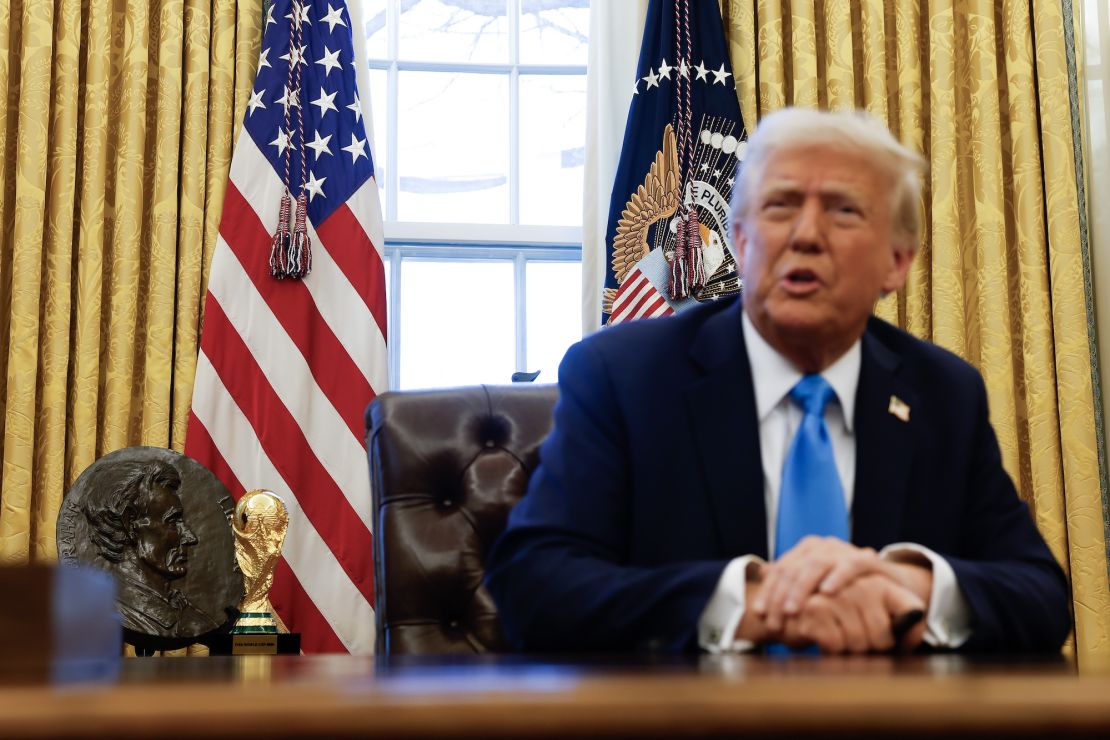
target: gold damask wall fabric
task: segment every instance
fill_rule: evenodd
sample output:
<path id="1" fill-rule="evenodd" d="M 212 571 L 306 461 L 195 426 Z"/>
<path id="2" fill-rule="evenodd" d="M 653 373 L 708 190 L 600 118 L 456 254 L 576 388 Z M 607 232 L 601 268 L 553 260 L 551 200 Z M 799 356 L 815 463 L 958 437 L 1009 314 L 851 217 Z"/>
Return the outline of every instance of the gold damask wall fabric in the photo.
<path id="1" fill-rule="evenodd" d="M 743 116 L 749 122 L 778 107 L 864 108 L 884 120 L 903 141 L 924 154 L 930 164 L 925 200 L 925 238 L 905 289 L 879 304 L 877 314 L 968 359 L 983 373 L 1004 461 L 1054 553 L 1071 577 L 1076 624 L 1075 645 L 1079 656 L 1110 651 L 1110 597 L 1105 528 L 1105 467 L 1102 456 L 1100 400 L 1096 397 L 1092 299 L 1083 205 L 1075 60 L 1076 22 L 1070 0 L 724 0 L 726 23 Z"/>
<path id="2" fill-rule="evenodd" d="M 124 446 L 146 444 L 182 450 L 198 346 L 205 266 L 215 245 L 218 212 L 222 206 L 234 136 L 248 99 L 261 36 L 261 0 L 0 0 L 0 157 L 0 453 L 0 565 L 55 559 L 55 520 L 65 490 L 96 457 Z"/>

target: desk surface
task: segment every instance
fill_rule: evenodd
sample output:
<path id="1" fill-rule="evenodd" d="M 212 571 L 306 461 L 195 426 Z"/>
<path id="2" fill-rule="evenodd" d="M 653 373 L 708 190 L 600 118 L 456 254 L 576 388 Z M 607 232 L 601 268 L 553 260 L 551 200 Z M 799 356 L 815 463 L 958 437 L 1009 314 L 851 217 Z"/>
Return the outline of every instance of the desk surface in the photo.
<path id="1" fill-rule="evenodd" d="M 152 658 L 123 660 L 112 677 L 102 683 L 25 682 L 0 686 L 0 737 L 64 735 L 73 737 L 206 736 L 468 736 L 501 737 L 587 735 L 796 735 L 820 732 L 821 736 L 877 734 L 922 735 L 942 732 L 947 736 L 995 734 L 1011 737 L 1044 734 L 1110 735 L 1110 669 L 1079 672 L 1069 660 L 980 661 L 951 656 L 900 658 L 766 658 L 747 656 L 630 662 L 593 659 L 577 661 L 514 658 L 402 662 L 337 656 L 327 657 Z"/>

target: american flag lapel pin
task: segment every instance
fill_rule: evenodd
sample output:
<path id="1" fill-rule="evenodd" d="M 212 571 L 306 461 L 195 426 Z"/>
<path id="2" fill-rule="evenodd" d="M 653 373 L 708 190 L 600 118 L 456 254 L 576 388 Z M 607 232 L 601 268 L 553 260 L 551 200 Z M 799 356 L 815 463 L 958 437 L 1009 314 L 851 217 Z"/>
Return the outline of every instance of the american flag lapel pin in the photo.
<path id="1" fill-rule="evenodd" d="M 888 412 L 903 422 L 908 422 L 910 418 L 910 406 L 901 399 L 895 395 L 891 395 L 888 407 Z"/>

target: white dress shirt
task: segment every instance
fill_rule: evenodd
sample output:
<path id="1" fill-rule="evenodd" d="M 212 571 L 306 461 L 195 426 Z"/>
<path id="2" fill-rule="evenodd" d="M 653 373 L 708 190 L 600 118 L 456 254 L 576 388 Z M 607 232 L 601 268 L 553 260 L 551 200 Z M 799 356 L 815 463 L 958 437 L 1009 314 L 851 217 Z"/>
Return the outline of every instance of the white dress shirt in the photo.
<path id="1" fill-rule="evenodd" d="M 744 339 L 750 364 L 758 417 L 769 552 L 774 553 L 777 508 L 785 458 L 804 413 L 787 395 L 804 375 L 764 340 L 744 312 L 742 322 Z M 919 554 L 930 561 L 933 573 L 932 592 L 926 619 L 925 643 L 939 647 L 959 647 L 970 635 L 969 610 L 950 565 L 941 556 L 915 543 L 895 543 L 883 549 L 879 556 L 893 561 Z M 820 374 L 836 392 L 824 411 L 837 468 L 846 500 L 846 510 L 851 511 L 854 491 L 856 448 L 853 419 L 861 362 L 861 343 L 858 339 L 847 352 Z M 699 645 L 710 652 L 749 650 L 753 643 L 733 638 L 745 610 L 745 586 L 748 575 L 763 560 L 754 554 L 733 559 L 726 567 L 698 623 Z"/>

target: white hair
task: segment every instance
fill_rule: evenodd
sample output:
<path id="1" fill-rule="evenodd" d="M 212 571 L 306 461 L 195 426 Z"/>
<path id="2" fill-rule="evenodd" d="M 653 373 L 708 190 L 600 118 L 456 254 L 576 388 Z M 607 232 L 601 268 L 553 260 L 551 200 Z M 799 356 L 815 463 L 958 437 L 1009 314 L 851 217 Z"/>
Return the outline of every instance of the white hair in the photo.
<path id="1" fill-rule="evenodd" d="M 921 234 L 920 206 L 922 187 L 921 177 L 926 168 L 926 162 L 920 155 L 897 140 L 883 123 L 865 111 L 849 111 L 827 112 L 811 109 L 787 107 L 773 112 L 763 118 L 750 138 L 732 194 L 731 217 L 735 223 L 747 216 L 755 186 L 761 177 L 768 159 L 777 151 L 821 147 L 862 154 L 880 172 L 888 176 L 893 184 L 891 212 L 895 250 L 915 252 L 920 242 Z"/>

